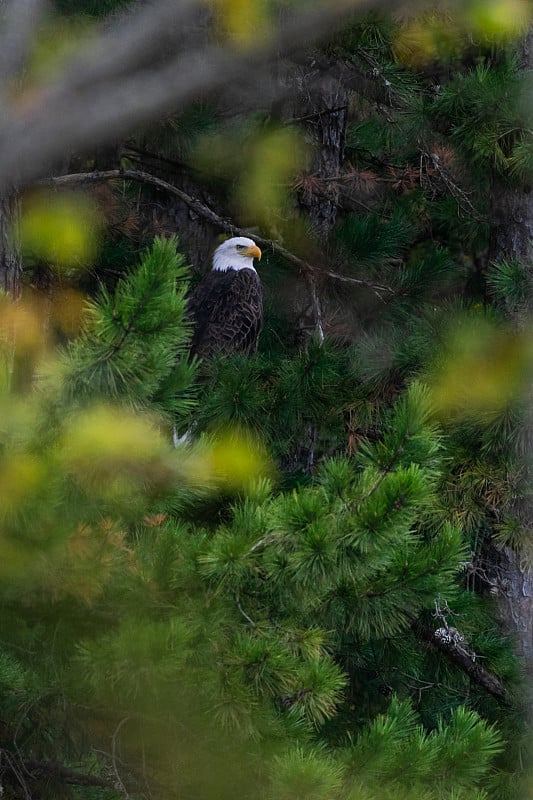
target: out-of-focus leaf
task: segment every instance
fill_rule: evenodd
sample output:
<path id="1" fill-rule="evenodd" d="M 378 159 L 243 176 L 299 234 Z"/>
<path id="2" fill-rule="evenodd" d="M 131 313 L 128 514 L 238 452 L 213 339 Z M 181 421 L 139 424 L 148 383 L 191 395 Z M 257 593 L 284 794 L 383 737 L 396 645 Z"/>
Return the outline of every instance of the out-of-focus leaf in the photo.
<path id="1" fill-rule="evenodd" d="M 259 136 L 254 143 L 244 169 L 240 176 L 236 198 L 244 218 L 248 221 L 262 225 L 267 229 L 275 228 L 277 220 L 284 220 L 285 216 L 284 210 L 291 181 L 303 164 L 305 152 L 305 142 L 292 130 L 278 129 Z"/>
<path id="2" fill-rule="evenodd" d="M 258 478 L 268 475 L 272 471 L 272 467 L 264 447 L 258 439 L 238 429 L 228 429 L 218 433 L 213 440 L 199 444 L 187 455 L 184 465 L 185 473 L 189 481 L 200 486 L 219 486 L 236 490 L 254 486 Z"/>
<path id="3" fill-rule="evenodd" d="M 466 7 L 466 22 L 476 35 L 491 39 L 503 41 L 522 36 L 526 31 L 531 21 L 532 15 L 531 4 L 526 0 L 477 0 Z"/>
<path id="4" fill-rule="evenodd" d="M 25 498 L 36 490 L 47 478 L 44 466 L 38 458 L 26 453 L 7 453 L 0 461 L 0 507 L 2 513 L 15 511 Z"/>
<path id="5" fill-rule="evenodd" d="M 52 294 L 50 312 L 50 322 L 64 335 L 70 338 L 80 332 L 86 308 L 86 297 L 80 292 L 68 287 L 64 288 L 57 287 Z"/>
<path id="6" fill-rule="evenodd" d="M 20 301 L 15 303 L 7 302 L 0 309 L 0 342 L 7 344 L 22 354 L 29 354 L 41 347 L 44 335 L 42 313 L 43 308 L 29 302 Z"/>
<path id="7" fill-rule="evenodd" d="M 209 0 L 218 14 L 220 28 L 235 46 L 245 49 L 252 49 L 259 35 L 263 42 L 269 31 L 269 17 L 267 4 L 262 0 Z"/>
<path id="8" fill-rule="evenodd" d="M 24 256 L 44 260 L 60 268 L 79 268 L 90 264 L 96 254 L 99 244 L 99 218 L 96 206 L 86 195 L 72 193 L 60 194 L 39 192 L 28 198 L 24 203 L 20 225 L 20 238 Z"/>
<path id="9" fill-rule="evenodd" d="M 75 476 L 80 485 L 90 490 L 100 492 L 106 497 L 113 499 L 134 494 L 138 488 L 164 485 L 172 481 L 174 474 L 170 462 L 168 445 L 152 419 L 116 408 L 104 406 L 97 406 L 79 414 L 68 423 L 63 434 L 61 459 L 67 470 Z"/>
<path id="10" fill-rule="evenodd" d="M 444 415 L 474 415 L 482 413 L 497 413 L 503 411 L 508 405 L 522 396 L 529 384 L 533 362 L 533 342 L 529 331 L 519 331 L 501 327 L 482 317 L 457 319 L 450 327 L 442 358 L 430 374 L 429 381 L 433 391 L 433 400 L 438 411 Z"/>
<path id="11" fill-rule="evenodd" d="M 448 58 L 455 53 L 459 52 L 461 44 L 461 33 L 455 21 L 448 17 L 432 14 L 413 18 L 400 27 L 393 42 L 393 52 L 397 62 L 409 67 L 418 68 L 432 61 Z"/>

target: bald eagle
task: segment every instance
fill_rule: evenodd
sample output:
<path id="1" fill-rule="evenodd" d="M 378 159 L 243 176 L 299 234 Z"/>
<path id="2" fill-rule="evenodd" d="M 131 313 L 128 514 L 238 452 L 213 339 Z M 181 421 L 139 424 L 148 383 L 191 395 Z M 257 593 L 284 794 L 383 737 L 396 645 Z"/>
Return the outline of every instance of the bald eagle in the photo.
<path id="1" fill-rule="evenodd" d="M 262 325 L 263 311 L 263 299 L 261 282 L 253 264 L 254 258 L 261 259 L 261 251 L 252 239 L 245 237 L 233 237 L 217 247 L 213 256 L 212 270 L 194 291 L 189 299 L 188 312 L 193 324 L 193 335 L 191 345 L 191 354 L 204 358 L 217 354 L 249 354 L 255 352 Z"/>

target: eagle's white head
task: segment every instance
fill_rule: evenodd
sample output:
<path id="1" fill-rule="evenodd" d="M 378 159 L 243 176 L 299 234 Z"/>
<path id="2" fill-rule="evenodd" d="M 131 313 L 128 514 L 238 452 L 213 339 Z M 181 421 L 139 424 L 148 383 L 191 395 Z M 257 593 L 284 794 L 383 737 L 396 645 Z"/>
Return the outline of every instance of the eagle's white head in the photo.
<path id="1" fill-rule="evenodd" d="M 255 270 L 253 263 L 253 258 L 261 259 L 262 252 L 252 239 L 245 237 L 234 237 L 227 240 L 217 247 L 213 256 L 213 270 L 222 271 L 248 269 Z"/>

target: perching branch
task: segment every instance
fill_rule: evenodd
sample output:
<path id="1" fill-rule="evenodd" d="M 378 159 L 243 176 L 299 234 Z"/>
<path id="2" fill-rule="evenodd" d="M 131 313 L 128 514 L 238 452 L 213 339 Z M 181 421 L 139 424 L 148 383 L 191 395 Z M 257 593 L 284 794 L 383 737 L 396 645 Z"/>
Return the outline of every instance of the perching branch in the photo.
<path id="1" fill-rule="evenodd" d="M 149 173 L 139 170 L 117 170 L 96 171 L 84 173 L 76 173 L 55 177 L 43 182 L 57 187 L 89 184 L 119 179 L 136 181 L 152 185 L 159 189 L 177 197 L 196 213 L 220 229 L 230 234 L 248 236 L 249 232 L 240 228 L 228 219 L 222 217 L 200 201 L 192 197 L 177 187 Z M 268 248 L 280 255 L 283 259 L 297 267 L 305 275 L 314 280 L 316 276 L 324 276 L 342 282 L 371 289 L 382 299 L 381 293 L 393 293 L 392 288 L 346 276 L 314 266 L 272 240 L 254 233 L 254 241 L 263 247 Z M 321 313 L 315 309 L 321 328 L 322 322 Z"/>

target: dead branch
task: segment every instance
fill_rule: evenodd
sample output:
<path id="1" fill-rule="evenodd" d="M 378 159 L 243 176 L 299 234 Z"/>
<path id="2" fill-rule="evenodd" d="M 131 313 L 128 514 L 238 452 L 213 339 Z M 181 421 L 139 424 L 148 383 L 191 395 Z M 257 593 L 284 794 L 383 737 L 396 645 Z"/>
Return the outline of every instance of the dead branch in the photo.
<path id="1" fill-rule="evenodd" d="M 483 667 L 476 658 L 476 654 L 472 651 L 460 633 L 454 628 L 439 628 L 434 630 L 417 620 L 413 620 L 412 626 L 417 637 L 423 639 L 446 656 L 446 657 L 468 675 L 472 681 L 482 687 L 502 704 L 509 705 L 509 700 L 504 687 L 500 679 L 493 673 Z"/>
<path id="2" fill-rule="evenodd" d="M 420 150 L 421 158 L 425 160 L 432 165 L 432 169 L 436 172 L 445 188 L 452 196 L 456 201 L 458 206 L 462 212 L 479 222 L 483 221 L 483 217 L 478 214 L 474 206 L 467 193 L 456 182 L 442 164 L 438 154 L 434 153 L 430 153 L 424 150 Z M 429 178 L 429 171 L 426 167 L 426 173 Z"/>

